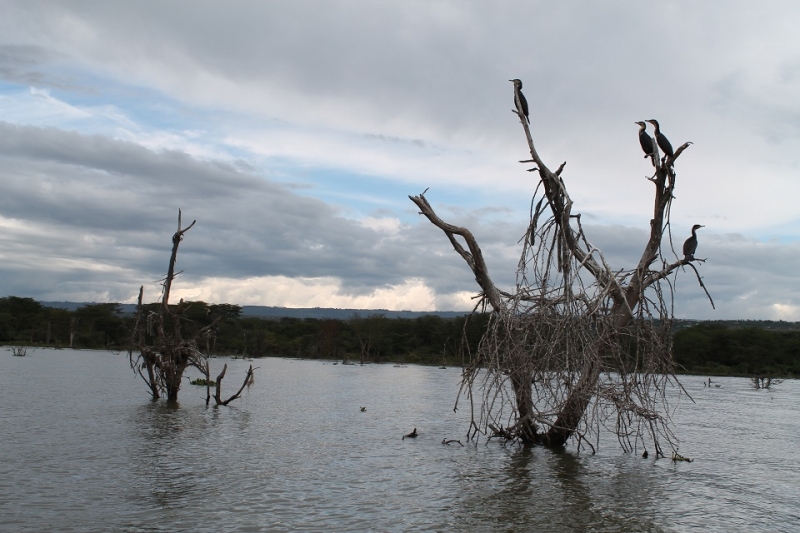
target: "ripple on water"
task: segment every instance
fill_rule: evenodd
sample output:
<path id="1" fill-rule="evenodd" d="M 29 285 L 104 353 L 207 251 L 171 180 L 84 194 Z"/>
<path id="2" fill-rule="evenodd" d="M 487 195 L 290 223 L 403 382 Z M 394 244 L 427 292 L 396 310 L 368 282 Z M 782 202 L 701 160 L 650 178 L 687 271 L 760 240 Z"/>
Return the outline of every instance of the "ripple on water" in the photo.
<path id="1" fill-rule="evenodd" d="M 205 389 L 185 387 L 178 408 L 148 401 L 146 391 L 128 368 L 125 356 L 101 352 L 37 350 L 28 358 L 0 355 L 3 443 L 0 447 L 0 530 L 7 531 L 332 531 L 692 531 L 791 531 L 799 519 L 795 499 L 800 482 L 797 466 L 800 453 L 793 443 L 800 431 L 796 414 L 800 405 L 797 382 L 787 381 L 772 392 L 750 390 L 748 380 L 719 378 L 721 388 L 704 389 L 699 376 L 682 379 L 697 403 L 682 400 L 674 417 L 682 453 L 696 460 L 690 464 L 643 458 L 621 452 L 613 439 L 604 437 L 598 455 L 488 444 L 443 446 L 442 438 L 463 438 L 467 425 L 466 405 L 452 413 L 460 370 L 383 365 L 335 366 L 320 362 L 261 359 L 255 385 L 230 408 L 205 408 Z M 248 362 L 228 360 L 230 387 L 243 376 Z M 400 439 L 416 426 L 418 439 Z M 223 362 L 214 359 L 212 371 Z"/>

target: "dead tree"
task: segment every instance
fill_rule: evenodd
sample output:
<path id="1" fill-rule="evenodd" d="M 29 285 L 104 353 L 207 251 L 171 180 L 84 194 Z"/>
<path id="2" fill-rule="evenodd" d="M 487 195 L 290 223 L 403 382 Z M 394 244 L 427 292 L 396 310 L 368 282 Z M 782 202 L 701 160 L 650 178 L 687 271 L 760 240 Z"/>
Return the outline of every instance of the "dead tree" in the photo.
<path id="1" fill-rule="evenodd" d="M 780 379 L 774 378 L 770 376 L 765 376 L 758 374 L 751 377 L 751 382 L 755 389 L 771 389 L 772 386 L 780 384 L 784 380 Z"/>
<path id="2" fill-rule="evenodd" d="M 178 249 L 185 233 L 195 225 L 195 220 L 187 228 L 182 228 L 181 213 L 179 209 L 178 228 L 172 239 L 172 249 L 166 277 L 163 279 L 161 300 L 156 309 L 146 310 L 143 304 L 143 287 L 140 287 L 136 316 L 129 349 L 129 360 L 132 368 L 146 383 L 153 400 L 166 396 L 168 401 L 173 402 L 177 400 L 184 373 L 187 367 L 194 367 L 204 375 L 207 385 L 206 406 L 211 400 L 209 358 L 199 350 L 196 339 L 208 334 L 216 324 L 216 320 L 187 339 L 183 337 L 183 330 L 186 320 L 183 316 L 185 305 L 182 299 L 177 305 L 170 305 L 169 301 L 172 284 L 177 274 L 175 270 Z M 225 401 L 221 400 L 221 382 L 227 369 L 227 364 L 217 379 L 215 399 L 217 405 L 225 405 L 238 398 L 245 386 L 252 381 L 254 369 L 250 366 L 243 385 L 235 395 Z"/>
<path id="3" fill-rule="evenodd" d="M 422 214 L 445 233 L 453 247 L 471 269 L 481 290 L 475 311 L 490 311 L 490 321 L 476 352 L 469 354 L 459 395 L 470 401 L 472 420 L 468 437 L 480 434 L 561 448 L 572 438 L 594 449 L 590 436 L 598 436 L 601 425 L 612 428 L 625 450 L 631 450 L 648 435 L 660 454 L 660 437 L 673 443 L 669 420 L 670 407 L 666 390 L 671 383 L 681 387 L 675 378 L 671 339 L 673 276 L 683 265 L 692 268 L 703 286 L 692 257 L 680 259 L 674 251 L 669 236 L 669 215 L 676 179 L 674 164 L 689 145 L 688 141 L 662 160 L 656 147 L 653 159 L 655 174 L 647 179 L 654 184 L 654 204 L 649 236 L 637 265 L 630 269 L 611 269 L 600 250 L 589 243 L 562 176 L 566 162 L 552 172 L 536 151 L 525 116 L 517 110 L 532 156 L 520 163 L 532 165 L 539 178 L 531 203 L 529 224 L 521 240 L 522 248 L 513 292 L 505 292 L 494 284 L 477 241 L 469 230 L 441 220 L 423 194 L 410 197 Z"/>

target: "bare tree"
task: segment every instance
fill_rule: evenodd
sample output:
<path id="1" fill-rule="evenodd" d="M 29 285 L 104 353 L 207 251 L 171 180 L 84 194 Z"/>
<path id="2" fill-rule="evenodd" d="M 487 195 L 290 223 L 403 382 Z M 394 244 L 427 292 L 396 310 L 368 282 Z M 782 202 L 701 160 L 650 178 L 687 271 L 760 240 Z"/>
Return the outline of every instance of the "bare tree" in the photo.
<path id="1" fill-rule="evenodd" d="M 774 378 L 770 376 L 765 376 L 758 374 L 751 377 L 751 382 L 755 389 L 771 389 L 772 386 L 780 384 L 784 380 L 780 379 Z"/>
<path id="2" fill-rule="evenodd" d="M 672 274 L 685 265 L 693 269 L 704 289 L 693 255 L 679 258 L 665 238 L 669 233 L 669 215 L 676 179 L 674 164 L 690 143 L 661 158 L 655 143 L 652 161 L 656 173 L 647 179 L 654 184 L 654 205 L 649 238 L 634 269 L 611 269 L 600 250 L 590 243 L 581 224 L 581 214 L 575 212 L 562 175 L 566 162 L 553 173 L 538 154 L 522 107 L 517 112 L 532 156 L 520 163 L 535 165 L 527 171 L 538 173 L 539 182 L 532 198 L 529 225 L 520 241 L 522 246 L 513 292 L 505 292 L 494 284 L 478 243 L 470 230 L 442 221 L 423 194 L 409 197 L 435 226 L 441 229 L 472 271 L 481 290 L 475 311 L 489 311 L 492 316 L 476 352 L 469 355 L 459 396 L 465 395 L 471 404 L 472 420 L 468 436 L 482 434 L 555 447 L 564 446 L 572 437 L 594 449 L 590 436 L 598 436 L 601 425 L 612 428 L 624 450 L 631 450 L 648 435 L 661 456 L 660 437 L 672 443 L 667 385 L 680 386 L 674 374 L 671 337 L 673 284 Z"/>
<path id="3" fill-rule="evenodd" d="M 170 306 L 169 301 L 172 284 L 176 276 L 175 267 L 178 249 L 185 233 L 195 225 L 195 220 L 187 228 L 182 228 L 181 211 L 178 213 L 178 228 L 172 239 L 173 244 L 167 274 L 162 283 L 163 288 L 161 300 L 156 310 L 145 310 L 143 303 L 143 286 L 139 290 L 137 313 L 130 343 L 129 358 L 131 366 L 146 383 L 154 401 L 165 395 L 168 401 L 177 401 L 184 371 L 190 366 L 199 370 L 205 377 L 207 388 L 206 405 L 210 403 L 210 367 L 208 357 L 198 349 L 196 339 L 205 335 L 216 325 L 216 320 L 189 338 L 184 338 L 182 332 L 185 319 L 183 314 L 186 307 L 182 299 L 177 306 Z M 227 369 L 227 364 L 216 380 L 216 393 L 214 397 L 217 405 L 226 405 L 239 396 L 247 384 L 252 382 L 254 369 L 250 364 L 244 383 L 237 393 L 227 400 L 221 400 L 221 383 Z"/>

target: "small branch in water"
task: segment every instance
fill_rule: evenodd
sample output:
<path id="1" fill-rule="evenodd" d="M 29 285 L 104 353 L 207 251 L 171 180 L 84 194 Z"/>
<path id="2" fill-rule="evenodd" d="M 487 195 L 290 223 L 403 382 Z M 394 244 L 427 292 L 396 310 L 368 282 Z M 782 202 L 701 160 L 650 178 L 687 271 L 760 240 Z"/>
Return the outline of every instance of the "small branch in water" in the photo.
<path id="1" fill-rule="evenodd" d="M 693 460 L 689 458 L 685 457 L 681 455 L 676 452 L 673 452 L 672 459 L 673 462 L 683 461 L 686 462 L 692 462 Z"/>
<path id="2" fill-rule="evenodd" d="M 240 397 L 241 394 L 244 389 L 250 382 L 253 378 L 254 372 L 252 365 L 250 365 L 243 383 L 239 390 L 232 396 L 226 400 L 222 401 L 221 398 L 221 382 L 225 375 L 227 368 L 227 364 L 225 364 L 222 371 L 217 378 L 216 383 L 216 393 L 214 397 L 217 405 L 227 405 L 232 401 Z"/>

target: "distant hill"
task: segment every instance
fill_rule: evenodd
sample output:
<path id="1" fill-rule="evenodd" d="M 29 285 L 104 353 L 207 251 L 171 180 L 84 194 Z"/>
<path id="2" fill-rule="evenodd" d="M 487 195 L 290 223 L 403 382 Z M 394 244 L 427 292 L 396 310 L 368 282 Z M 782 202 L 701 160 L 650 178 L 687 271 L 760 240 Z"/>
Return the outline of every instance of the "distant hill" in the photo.
<path id="1" fill-rule="evenodd" d="M 327 308 L 289 308 L 265 306 L 242 306 L 242 316 L 273 318 L 289 317 L 294 318 L 339 319 L 349 319 L 356 313 L 362 316 L 381 314 L 388 318 L 400 318 L 411 319 L 428 315 L 433 315 L 445 318 L 453 318 L 465 315 L 469 312 L 447 311 L 419 312 L 403 310 L 395 311 L 381 309 L 373 310 Z"/>
<path id="2" fill-rule="evenodd" d="M 335 319 L 344 320 L 351 318 L 356 313 L 363 317 L 377 314 L 381 314 L 388 318 L 397 318 L 412 319 L 428 315 L 434 315 L 443 318 L 454 318 L 466 315 L 469 312 L 451 311 L 419 312 L 415 311 L 393 311 L 381 309 L 372 310 L 329 308 L 291 308 L 268 306 L 242 306 L 242 317 L 255 317 L 268 319 L 289 318 Z M 773 321 L 767 320 L 716 320 L 674 319 L 674 329 L 678 330 L 700 324 L 716 324 L 731 328 L 754 327 L 776 330 L 800 330 L 800 322 Z M 94 302 L 52 302 L 40 301 L 46 307 L 58 308 L 73 311 L 80 307 Z M 135 314 L 136 304 L 119 304 L 123 314 Z"/>
<path id="3" fill-rule="evenodd" d="M 468 312 L 450 311 L 422 312 L 408 311 L 395 311 L 379 309 L 375 310 L 328 308 L 290 308 L 267 306 L 242 306 L 242 317 L 256 317 L 268 319 L 289 318 L 340 319 L 340 320 L 349 319 L 356 313 L 362 316 L 381 314 L 388 318 L 400 318 L 411 319 L 428 315 L 433 315 L 445 318 L 453 318 L 466 315 Z M 51 302 L 41 301 L 43 306 L 74 311 L 80 307 L 95 302 Z M 136 304 L 119 304 L 123 314 L 135 314 Z"/>

